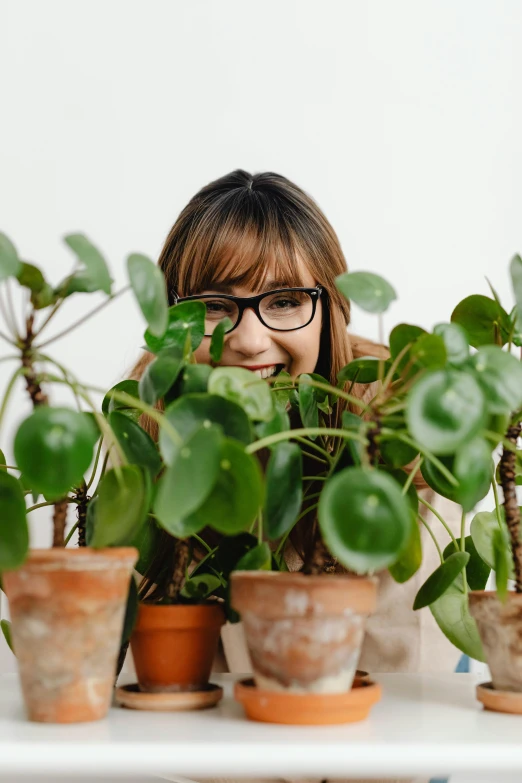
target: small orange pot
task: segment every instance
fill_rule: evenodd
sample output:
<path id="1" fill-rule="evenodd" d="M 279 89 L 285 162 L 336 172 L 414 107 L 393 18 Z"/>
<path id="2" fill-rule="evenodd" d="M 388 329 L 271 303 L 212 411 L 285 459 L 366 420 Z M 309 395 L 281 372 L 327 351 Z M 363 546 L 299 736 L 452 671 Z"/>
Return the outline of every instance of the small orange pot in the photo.
<path id="1" fill-rule="evenodd" d="M 296 694 L 346 693 L 352 686 L 363 640 L 366 617 L 376 609 L 377 581 L 373 578 L 331 574 L 307 576 L 301 573 L 259 572 L 239 571 L 231 574 L 231 604 L 241 615 L 252 663 L 255 681 L 259 689 L 270 691 L 289 691 Z"/>
<path id="2" fill-rule="evenodd" d="M 29 720 L 56 723 L 68 723 L 99 720 L 107 714 L 111 701 L 130 579 L 138 554 L 135 548 L 81 549 L 32 550 L 23 566 L 15 571 L 4 572 L 3 581 L 12 620 L 12 636 Z"/>
<path id="3" fill-rule="evenodd" d="M 131 637 L 130 643 L 140 690 L 153 693 L 163 692 L 196 691 L 204 688 L 207 684 L 218 645 L 221 628 L 225 621 L 223 606 L 215 601 L 199 605 L 160 605 L 140 603 L 137 622 Z"/>

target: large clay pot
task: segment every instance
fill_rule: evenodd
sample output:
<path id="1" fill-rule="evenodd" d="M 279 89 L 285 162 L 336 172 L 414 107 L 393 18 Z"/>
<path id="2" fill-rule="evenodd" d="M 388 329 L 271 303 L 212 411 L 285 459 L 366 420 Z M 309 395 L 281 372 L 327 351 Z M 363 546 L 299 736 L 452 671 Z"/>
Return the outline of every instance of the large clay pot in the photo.
<path id="1" fill-rule="evenodd" d="M 140 690 L 153 693 L 162 692 L 196 691 L 205 688 L 208 682 L 214 658 L 217 650 L 221 628 L 226 620 L 222 604 L 215 602 L 199 605 L 160 605 L 140 603 L 137 621 L 130 643 Z"/>
<path id="2" fill-rule="evenodd" d="M 268 690 L 286 690 L 297 693 L 342 693 L 350 690 L 357 666 L 364 634 L 366 617 L 375 611 L 377 592 L 377 579 L 333 574 L 306 576 L 300 573 L 254 572 L 240 571 L 231 574 L 231 604 L 241 614 L 257 687 Z"/>
<path id="3" fill-rule="evenodd" d="M 54 549 L 32 550 L 23 566 L 15 571 L 3 573 L 3 584 L 8 599 L 12 623 L 12 636 L 29 720 L 56 723 L 68 723 L 99 720 L 107 714 L 111 701 L 129 586 L 132 570 L 138 556 L 135 548 L 79 549 Z"/>
<path id="4" fill-rule="evenodd" d="M 494 690 L 505 691 L 522 692 L 522 594 L 508 591 L 505 603 L 501 603 L 495 591 L 472 591 L 469 595 L 469 609 L 477 625 L 492 678 Z"/>

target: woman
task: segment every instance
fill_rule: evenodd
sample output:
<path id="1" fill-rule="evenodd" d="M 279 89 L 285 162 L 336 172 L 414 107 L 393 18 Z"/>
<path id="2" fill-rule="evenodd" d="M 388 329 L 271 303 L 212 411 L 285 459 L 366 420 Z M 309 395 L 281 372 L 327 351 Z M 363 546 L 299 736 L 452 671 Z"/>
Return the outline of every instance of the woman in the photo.
<path id="1" fill-rule="evenodd" d="M 202 188 L 189 202 L 170 231 L 159 259 L 167 283 L 172 303 L 189 296 L 214 296 L 208 301 L 218 316 L 225 308 L 234 325 L 227 335 L 220 364 L 247 367 L 265 378 L 284 369 L 294 377 L 301 373 L 318 372 L 336 385 L 338 371 L 353 358 L 362 355 L 386 355 L 384 348 L 347 334 L 351 307 L 335 287 L 335 278 L 346 271 L 346 263 L 337 236 L 319 207 L 307 194 L 283 176 L 271 172 L 253 175 L 239 169 Z M 454 670 L 459 654 L 444 638 L 427 609 L 414 613 L 411 608 L 418 588 L 439 561 L 430 541 L 426 542 L 423 569 L 405 585 L 396 585 L 387 573 L 381 575 L 377 613 L 370 619 L 359 666 L 372 672 Z M 244 673 L 250 669 L 240 626 L 228 626 L 223 629 L 223 670 Z M 308 530 L 301 527 L 284 552 L 290 571 L 301 568 L 312 538 L 309 522 Z M 281 310 L 292 307 L 308 314 L 290 328 L 282 328 Z M 209 352 L 210 337 L 206 337 L 195 355 L 199 362 L 212 364 Z M 135 368 L 134 377 L 139 377 L 152 356 L 147 353 Z M 352 393 L 371 398 L 374 390 L 358 384 Z M 220 293 L 239 298 L 237 302 L 219 299 Z M 444 512 L 458 527 L 459 519 L 451 512 Z M 342 414 L 342 404 L 336 406 L 335 418 Z M 291 288 L 305 291 L 280 291 Z M 258 297 L 245 303 L 248 297 Z"/>

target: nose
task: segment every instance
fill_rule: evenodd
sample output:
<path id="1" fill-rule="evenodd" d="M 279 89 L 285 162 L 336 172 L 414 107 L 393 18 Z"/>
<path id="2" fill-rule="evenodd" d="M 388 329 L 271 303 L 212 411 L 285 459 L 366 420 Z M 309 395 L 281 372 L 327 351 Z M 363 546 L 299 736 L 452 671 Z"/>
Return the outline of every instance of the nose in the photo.
<path id="1" fill-rule="evenodd" d="M 241 320 L 239 324 L 230 334 L 227 341 L 229 349 L 246 357 L 253 357 L 263 353 L 271 347 L 271 338 L 268 330 L 259 320 L 253 309 L 247 308 L 244 312 Z"/>

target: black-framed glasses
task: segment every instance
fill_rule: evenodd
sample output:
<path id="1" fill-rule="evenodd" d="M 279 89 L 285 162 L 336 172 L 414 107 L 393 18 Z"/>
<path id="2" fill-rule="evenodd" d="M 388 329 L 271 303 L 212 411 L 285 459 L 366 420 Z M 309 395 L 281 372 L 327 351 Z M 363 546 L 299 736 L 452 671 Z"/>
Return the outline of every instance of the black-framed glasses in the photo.
<path id="1" fill-rule="evenodd" d="M 172 299 L 174 304 L 189 301 L 201 301 L 206 305 L 205 336 L 212 336 L 214 330 L 218 323 L 227 317 L 233 324 L 227 331 L 227 335 L 238 326 L 245 310 L 249 308 L 253 309 L 261 323 L 267 328 L 277 331 L 292 331 L 300 329 L 310 324 L 315 315 L 318 301 L 322 293 L 323 288 L 319 285 L 313 288 L 299 287 L 278 289 L 250 297 L 239 297 L 222 294 L 207 294 L 184 297 L 179 297 L 173 292 Z"/>

